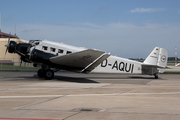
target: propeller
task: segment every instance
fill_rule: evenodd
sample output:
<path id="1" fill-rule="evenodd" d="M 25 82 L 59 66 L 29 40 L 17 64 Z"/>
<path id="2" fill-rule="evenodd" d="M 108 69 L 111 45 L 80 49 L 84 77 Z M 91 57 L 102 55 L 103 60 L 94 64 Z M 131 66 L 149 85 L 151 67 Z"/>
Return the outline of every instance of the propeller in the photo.
<path id="1" fill-rule="evenodd" d="M 22 59 L 20 62 L 20 68 L 22 64 Z"/>
<path id="2" fill-rule="evenodd" d="M 5 45 L 6 49 L 5 54 L 5 56 L 9 48 L 10 39 L 10 35 L 9 33 L 8 44 Z"/>
<path id="3" fill-rule="evenodd" d="M 34 47 L 30 54 L 29 59 L 31 60 L 32 55 L 35 49 L 35 47 Z"/>

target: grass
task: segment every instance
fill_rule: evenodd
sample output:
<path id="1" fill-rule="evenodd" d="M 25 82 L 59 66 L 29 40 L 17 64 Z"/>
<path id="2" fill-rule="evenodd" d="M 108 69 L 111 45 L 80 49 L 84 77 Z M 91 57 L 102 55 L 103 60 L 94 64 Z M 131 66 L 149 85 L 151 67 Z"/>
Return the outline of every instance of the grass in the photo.
<path id="1" fill-rule="evenodd" d="M 15 71 L 22 70 L 26 70 L 24 71 L 31 70 L 38 70 L 38 67 L 34 67 L 22 66 L 6 65 L 0 65 L 0 71 L 9 70 Z"/>
<path id="2" fill-rule="evenodd" d="M 175 66 L 175 63 L 167 63 L 167 66 Z"/>
<path id="3" fill-rule="evenodd" d="M 166 71 L 162 74 L 180 74 L 180 71 Z"/>

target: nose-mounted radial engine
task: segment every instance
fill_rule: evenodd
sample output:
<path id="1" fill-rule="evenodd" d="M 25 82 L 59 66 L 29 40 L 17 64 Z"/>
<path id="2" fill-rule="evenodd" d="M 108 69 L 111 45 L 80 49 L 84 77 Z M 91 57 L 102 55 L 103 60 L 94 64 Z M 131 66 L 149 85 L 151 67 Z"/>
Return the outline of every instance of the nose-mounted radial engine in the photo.
<path id="1" fill-rule="evenodd" d="M 21 56 L 21 59 L 20 57 L 21 61 L 27 62 L 30 62 L 29 58 L 29 54 L 28 54 L 30 50 L 30 48 L 33 46 L 29 43 L 17 43 L 14 41 L 10 41 L 10 37 L 9 36 L 8 43 L 9 44 L 5 45 L 7 47 L 5 53 L 6 55 L 7 51 L 12 54 L 15 53 L 16 53 Z"/>

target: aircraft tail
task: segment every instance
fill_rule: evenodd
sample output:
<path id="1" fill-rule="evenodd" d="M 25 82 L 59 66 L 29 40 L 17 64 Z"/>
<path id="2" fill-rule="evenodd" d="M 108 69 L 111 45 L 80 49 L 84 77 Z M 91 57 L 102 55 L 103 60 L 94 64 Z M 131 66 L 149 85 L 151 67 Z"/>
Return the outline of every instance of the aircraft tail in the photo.
<path id="1" fill-rule="evenodd" d="M 143 65 L 148 66 L 153 66 L 157 68 L 163 68 L 167 67 L 167 64 L 168 54 L 167 50 L 163 49 L 165 48 L 156 47 L 154 49 L 145 60 L 143 63 Z"/>

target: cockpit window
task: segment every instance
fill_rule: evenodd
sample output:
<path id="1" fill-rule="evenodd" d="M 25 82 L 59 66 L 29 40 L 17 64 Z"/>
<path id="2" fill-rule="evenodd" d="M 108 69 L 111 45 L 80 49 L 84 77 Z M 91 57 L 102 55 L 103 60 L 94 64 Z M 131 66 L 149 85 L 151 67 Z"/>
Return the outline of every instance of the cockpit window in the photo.
<path id="1" fill-rule="evenodd" d="M 39 42 L 35 42 L 35 45 L 39 45 Z"/>
<path id="2" fill-rule="evenodd" d="M 30 40 L 29 43 L 33 46 L 39 45 L 39 44 L 41 40 Z"/>
<path id="3" fill-rule="evenodd" d="M 47 50 L 49 48 L 46 46 L 42 46 L 43 51 L 44 50 Z"/>

